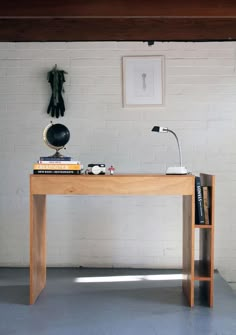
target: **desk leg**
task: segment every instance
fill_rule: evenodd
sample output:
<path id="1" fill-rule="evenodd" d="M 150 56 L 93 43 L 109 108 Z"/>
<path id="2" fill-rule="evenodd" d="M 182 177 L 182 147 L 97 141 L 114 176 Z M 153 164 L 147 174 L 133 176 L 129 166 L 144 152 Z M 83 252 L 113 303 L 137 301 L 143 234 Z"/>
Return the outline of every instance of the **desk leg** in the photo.
<path id="1" fill-rule="evenodd" d="M 34 303 L 46 284 L 46 195 L 31 195 L 30 200 L 30 304 L 34 304 Z"/>
<path id="2" fill-rule="evenodd" d="M 194 209 L 194 197 L 190 195 L 184 195 L 183 198 L 183 278 L 182 285 L 184 293 L 188 301 L 190 307 L 194 307 L 194 218 L 195 214 Z"/>

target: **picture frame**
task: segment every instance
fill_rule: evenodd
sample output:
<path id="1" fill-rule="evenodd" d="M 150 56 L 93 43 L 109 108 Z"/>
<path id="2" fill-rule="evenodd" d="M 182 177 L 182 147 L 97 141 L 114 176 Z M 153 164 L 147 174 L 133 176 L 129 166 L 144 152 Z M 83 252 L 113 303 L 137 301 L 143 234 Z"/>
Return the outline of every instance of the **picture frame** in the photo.
<path id="1" fill-rule="evenodd" d="M 164 56 L 125 56 L 122 58 L 122 62 L 123 100 L 123 107 L 153 107 L 163 105 L 163 100 L 164 96 L 163 92 L 164 84 Z"/>

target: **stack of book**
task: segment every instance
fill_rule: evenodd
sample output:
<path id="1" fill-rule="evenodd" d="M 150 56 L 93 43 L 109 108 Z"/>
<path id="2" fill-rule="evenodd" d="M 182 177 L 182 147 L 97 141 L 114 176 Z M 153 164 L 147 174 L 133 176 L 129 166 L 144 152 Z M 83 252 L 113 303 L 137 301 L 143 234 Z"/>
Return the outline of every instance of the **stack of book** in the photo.
<path id="1" fill-rule="evenodd" d="M 201 185 L 201 181 L 199 176 L 195 176 L 195 205 L 196 203 L 195 212 L 195 224 L 198 224 L 203 225 L 203 224 L 207 225 L 211 224 L 210 210 L 210 206 L 211 200 L 210 201 L 211 196 L 209 187 Z"/>
<path id="2" fill-rule="evenodd" d="M 75 160 L 74 161 L 71 157 L 65 156 L 59 157 L 47 156 L 43 157 L 40 157 L 39 161 L 33 165 L 33 173 L 36 174 L 51 174 L 70 175 L 81 174 L 82 168 L 83 168 L 79 161 Z"/>

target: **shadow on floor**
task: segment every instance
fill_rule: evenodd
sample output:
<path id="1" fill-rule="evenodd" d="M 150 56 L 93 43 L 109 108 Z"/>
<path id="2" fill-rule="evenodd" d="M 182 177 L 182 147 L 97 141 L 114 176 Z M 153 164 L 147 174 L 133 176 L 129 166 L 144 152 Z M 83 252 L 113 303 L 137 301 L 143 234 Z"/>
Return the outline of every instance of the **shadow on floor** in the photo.
<path id="1" fill-rule="evenodd" d="M 28 305 L 29 303 L 29 286 L 27 285 L 7 285 L 3 286 L 0 286 L 0 304 L 11 304 Z"/>
<path id="2" fill-rule="evenodd" d="M 154 285 L 153 287 L 143 287 L 142 284 L 134 288 L 120 287 L 118 290 L 113 283 L 113 286 L 111 285 L 109 290 L 106 289 L 104 290 L 101 288 L 95 292 L 85 292 L 86 296 L 89 296 L 99 298 L 99 295 L 103 299 L 110 299 L 119 300 L 138 303 L 138 302 L 145 303 L 154 303 L 154 304 L 158 301 L 160 304 L 188 306 L 187 302 L 182 292 L 182 287 L 158 287 Z"/>
<path id="3" fill-rule="evenodd" d="M 63 285 L 55 290 L 51 290 L 50 286 L 45 288 L 42 293 L 43 299 L 51 299 L 51 296 L 56 295 L 60 300 L 60 297 L 67 296 L 71 297 L 71 299 L 80 297 L 80 299 L 84 296 L 92 300 L 95 299 L 109 299 L 138 302 L 154 303 L 157 301 L 162 304 L 188 306 L 187 302 L 182 292 L 181 287 L 142 287 L 142 285 L 137 286 L 134 288 L 121 287 L 117 288 L 117 285 L 111 284 L 105 289 L 103 289 L 102 285 L 97 284 L 86 288 L 84 284 L 82 289 L 80 285 L 75 284 L 77 287 L 73 285 L 68 287 L 63 287 Z M 0 287 L 0 304 L 29 305 L 29 285 L 5 285 Z"/>

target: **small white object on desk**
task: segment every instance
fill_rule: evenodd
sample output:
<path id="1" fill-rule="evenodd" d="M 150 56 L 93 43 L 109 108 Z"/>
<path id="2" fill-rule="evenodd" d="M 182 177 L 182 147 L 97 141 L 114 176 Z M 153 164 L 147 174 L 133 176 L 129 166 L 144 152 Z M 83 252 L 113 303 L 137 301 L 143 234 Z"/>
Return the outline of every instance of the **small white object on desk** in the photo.
<path id="1" fill-rule="evenodd" d="M 115 168 L 111 165 L 108 169 L 110 173 L 110 175 L 113 175 L 114 174 Z"/>

